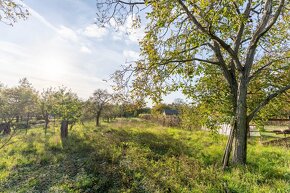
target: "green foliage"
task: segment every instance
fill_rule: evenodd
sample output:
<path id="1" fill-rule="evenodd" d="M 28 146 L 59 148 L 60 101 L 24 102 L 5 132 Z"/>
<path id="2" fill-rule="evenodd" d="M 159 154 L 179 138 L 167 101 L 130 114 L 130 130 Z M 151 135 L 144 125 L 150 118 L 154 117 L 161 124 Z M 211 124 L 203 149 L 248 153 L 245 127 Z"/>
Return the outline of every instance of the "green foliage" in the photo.
<path id="1" fill-rule="evenodd" d="M 159 103 L 155 105 L 152 107 L 152 114 L 154 115 L 158 115 L 162 114 L 165 109 L 171 109 L 170 105 L 168 105 L 163 103 Z"/>
<path id="2" fill-rule="evenodd" d="M 24 78 L 19 81 L 19 85 L 14 87 L 8 88 L 10 87 L 0 87 L 0 118 L 2 118 L 2 121 L 7 122 L 12 122 L 16 117 L 23 116 L 28 116 L 28 114 L 36 113 L 37 109 L 38 94 L 26 78 Z"/>
<path id="3" fill-rule="evenodd" d="M 81 107 L 81 103 L 77 95 L 70 90 L 69 90 L 65 88 L 59 88 L 53 95 L 54 98 L 53 113 L 58 116 L 63 120 L 68 121 L 72 123 L 74 123 L 80 119 L 81 113 L 80 109 Z"/>
<path id="4" fill-rule="evenodd" d="M 204 118 L 201 114 L 199 110 L 200 110 L 199 108 L 193 105 L 183 105 L 180 112 L 181 112 L 180 115 L 181 123 L 181 127 L 188 130 L 200 129 L 204 124 L 203 119 Z"/>
<path id="5" fill-rule="evenodd" d="M 226 140 L 222 135 L 213 137 L 211 133 L 200 131 L 188 131 L 172 128 L 165 128 L 148 122 L 144 122 L 137 119 L 119 119 L 118 121 L 95 128 L 94 123 L 87 123 L 83 126 L 77 125 L 74 130 L 70 132 L 70 136 L 66 141 L 62 142 L 58 134 L 51 130 L 44 136 L 42 128 L 30 129 L 27 135 L 21 132 L 13 139 L 13 143 L 1 150 L 0 165 L 0 189 L 3 193 L 18 192 L 169 192 L 254 192 L 289 192 L 290 154 L 287 149 L 279 147 L 263 147 L 253 139 L 249 145 L 249 164 L 245 167 L 240 167 L 222 172 L 220 168 L 220 160 Z"/>
<path id="6" fill-rule="evenodd" d="M 153 101 L 160 102 L 162 96 L 171 92 L 180 90 L 197 105 L 202 104 L 205 111 L 201 111 L 209 121 L 222 122 L 227 121 L 235 115 L 236 102 L 241 82 L 247 82 L 246 86 L 247 110 L 249 115 L 256 110 L 260 111 L 259 105 L 266 101 L 266 105 L 270 100 L 266 100 L 268 96 L 281 90 L 289 85 L 289 10 L 289 1 L 266 2 L 258 0 L 251 1 L 241 0 L 206 1 L 202 0 L 188 1 L 159 0 L 161 1 L 144 1 L 148 9 L 144 8 L 146 17 L 146 34 L 140 42 L 141 52 L 141 59 L 134 64 L 127 66 L 115 73 L 116 84 L 121 87 L 131 88 L 132 95 L 145 98 L 149 96 Z M 139 9 L 130 9 L 125 2 L 98 0 L 98 4 L 102 5 L 97 8 L 100 13 L 98 23 L 105 24 L 109 21 L 102 19 L 107 16 L 122 21 L 127 12 L 131 14 L 140 14 Z M 280 107 L 286 106 L 289 101 L 289 92 L 274 100 L 257 116 L 255 121 L 261 121 L 275 114 L 280 114 Z M 135 2 L 129 2 L 137 7 L 142 6 Z"/>
<path id="7" fill-rule="evenodd" d="M 54 88 L 49 88 L 45 90 L 44 89 L 40 96 L 39 101 L 39 109 L 44 119 L 48 119 L 48 116 L 52 114 L 53 114 L 53 107 L 56 101 L 55 96 L 54 98 L 55 92 L 53 89 Z"/>

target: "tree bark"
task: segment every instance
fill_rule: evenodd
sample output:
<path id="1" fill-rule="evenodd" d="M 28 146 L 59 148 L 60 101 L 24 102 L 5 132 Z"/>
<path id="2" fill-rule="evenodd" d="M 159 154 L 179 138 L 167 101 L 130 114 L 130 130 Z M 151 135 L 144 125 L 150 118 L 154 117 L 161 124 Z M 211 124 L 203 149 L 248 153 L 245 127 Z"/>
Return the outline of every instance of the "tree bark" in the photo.
<path id="1" fill-rule="evenodd" d="M 44 127 L 45 131 L 45 136 L 47 134 L 48 124 L 49 124 L 49 120 L 48 116 L 45 116 L 45 129 Z"/>
<path id="2" fill-rule="evenodd" d="M 26 126 L 28 127 L 29 126 L 30 114 L 28 111 L 27 115 Z"/>
<path id="3" fill-rule="evenodd" d="M 96 125 L 97 127 L 100 126 L 100 113 L 97 113 L 96 118 Z"/>
<path id="4" fill-rule="evenodd" d="M 67 138 L 68 134 L 68 121 L 64 120 L 61 122 L 61 129 L 60 127 L 61 133 L 61 137 L 62 139 Z"/>
<path id="5" fill-rule="evenodd" d="M 231 124 L 231 129 L 228 139 L 224 154 L 222 162 L 223 165 L 222 169 L 224 170 L 228 167 L 230 158 L 230 155 L 232 151 L 232 146 L 234 139 L 235 134 L 237 127 L 236 129 L 237 124 L 236 126 L 236 121 L 235 118 Z"/>
<path id="6" fill-rule="evenodd" d="M 238 87 L 237 99 L 236 116 L 236 129 L 234 142 L 233 163 L 242 165 L 246 164 L 247 138 L 247 130 L 248 126 L 247 119 L 247 105 L 246 101 L 247 97 L 247 80 L 245 76 L 241 75 Z"/>
<path id="7" fill-rule="evenodd" d="M 9 135 L 11 132 L 11 128 L 10 123 L 1 123 L 0 126 L 0 134 L 3 130 L 3 135 Z"/>

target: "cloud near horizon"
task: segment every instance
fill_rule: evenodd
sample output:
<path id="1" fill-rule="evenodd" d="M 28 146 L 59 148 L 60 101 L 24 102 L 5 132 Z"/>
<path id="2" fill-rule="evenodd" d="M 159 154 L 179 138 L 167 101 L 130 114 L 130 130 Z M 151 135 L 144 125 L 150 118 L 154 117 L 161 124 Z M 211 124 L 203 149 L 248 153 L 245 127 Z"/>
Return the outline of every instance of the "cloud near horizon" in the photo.
<path id="1" fill-rule="evenodd" d="M 128 19 L 125 26 L 120 27 L 118 31 L 112 30 L 94 25 L 94 18 L 89 16 L 95 12 L 93 0 L 85 2 L 78 0 L 74 2 L 70 1 L 70 6 L 75 6 L 83 11 L 81 20 L 85 22 L 74 22 L 80 20 L 80 15 L 74 13 L 67 8 L 68 4 L 64 2 L 44 0 L 41 2 L 34 0 L 27 0 L 25 6 L 29 8 L 30 16 L 26 21 L 20 21 L 13 27 L 2 25 L 0 29 L 0 82 L 10 86 L 16 85 L 20 78 L 27 77 L 30 82 L 39 90 L 49 87 L 65 86 L 70 88 L 83 98 L 88 98 L 97 88 L 111 89 L 109 83 L 102 80 L 108 79 L 111 74 L 127 61 L 133 61 L 139 59 L 139 51 L 138 42 L 144 35 L 144 27 L 136 29 L 132 28 L 132 19 Z M 87 17 L 91 19 L 82 19 Z"/>

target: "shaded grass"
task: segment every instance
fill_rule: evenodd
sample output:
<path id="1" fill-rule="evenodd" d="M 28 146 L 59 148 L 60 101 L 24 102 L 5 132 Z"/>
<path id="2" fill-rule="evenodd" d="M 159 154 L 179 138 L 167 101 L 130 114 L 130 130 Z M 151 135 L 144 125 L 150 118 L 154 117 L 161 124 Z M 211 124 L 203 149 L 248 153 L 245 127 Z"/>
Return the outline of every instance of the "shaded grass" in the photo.
<path id="1" fill-rule="evenodd" d="M 13 140 L 17 141 L 1 151 L 0 164 L 0 192 L 108 192 L 232 192 L 289 192 L 290 170 L 290 154 L 287 149 L 276 147 L 264 147 L 255 141 L 251 141 L 249 148 L 248 165 L 244 167 L 239 167 L 222 172 L 220 168 L 220 161 L 226 140 L 224 137 L 201 131 L 185 131 L 174 128 L 166 128 L 150 123 L 141 121 L 137 119 L 127 120 L 122 119 L 109 124 L 105 124 L 96 129 L 93 123 L 89 123 L 84 126 L 79 125 L 72 130 L 67 140 L 61 141 L 58 132 L 50 132 L 45 137 L 43 129 L 30 129 L 28 135 L 20 134 Z"/>

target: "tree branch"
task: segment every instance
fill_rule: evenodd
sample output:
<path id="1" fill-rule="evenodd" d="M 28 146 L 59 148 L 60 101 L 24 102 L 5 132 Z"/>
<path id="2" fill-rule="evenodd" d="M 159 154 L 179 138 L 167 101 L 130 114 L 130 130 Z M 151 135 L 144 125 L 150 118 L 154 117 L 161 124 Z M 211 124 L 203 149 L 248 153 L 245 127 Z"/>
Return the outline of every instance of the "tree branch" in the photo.
<path id="1" fill-rule="evenodd" d="M 238 51 L 242 42 L 242 37 L 244 32 L 245 26 L 244 22 L 242 22 L 239 28 L 238 33 L 236 37 L 234 48 L 235 53 L 238 54 Z M 248 20 L 250 13 L 252 0 L 249 0 L 246 7 L 245 12 L 243 14 L 245 19 Z M 236 4 L 234 3 L 236 7 L 237 7 Z M 239 8 L 235 8 L 237 9 Z"/>
<path id="2" fill-rule="evenodd" d="M 269 62 L 263 66 L 258 69 L 254 72 L 252 74 L 248 79 L 248 83 L 249 82 L 254 78 L 265 69 L 274 63 L 277 62 L 281 61 L 290 57 L 284 57 L 286 58 L 282 58 L 275 60 L 273 60 Z"/>
<path id="3" fill-rule="evenodd" d="M 269 95 L 266 99 L 263 100 L 265 101 L 263 101 L 249 114 L 247 118 L 248 122 L 250 122 L 259 111 L 265 106 L 274 98 L 290 89 L 290 84 L 280 89 L 274 93 Z"/>
<path id="4" fill-rule="evenodd" d="M 184 4 L 182 0 L 178 0 L 178 2 L 184 10 L 188 16 L 197 27 L 200 30 L 204 33 L 208 35 L 214 40 L 218 42 L 222 47 L 223 48 L 229 53 L 234 60 L 237 65 L 238 69 L 241 70 L 243 68 L 237 56 L 234 51 L 231 47 L 230 45 L 229 45 L 224 41 L 217 36 L 209 30 L 208 30 L 200 24 L 196 18 L 190 11 L 186 5 Z"/>
<path id="5" fill-rule="evenodd" d="M 254 58 L 256 51 L 257 46 L 260 39 L 266 32 L 270 30 L 277 20 L 282 10 L 283 5 L 284 7 L 285 0 L 281 0 L 278 8 L 274 15 L 273 19 L 272 19 L 270 24 L 267 27 L 268 22 L 270 21 L 272 10 L 273 5 L 272 0 L 267 0 L 265 4 L 264 13 L 262 20 L 254 34 L 251 40 L 249 48 L 247 52 L 246 60 L 245 65 L 246 70 L 246 74 L 249 75 L 250 72 L 253 64 Z"/>

